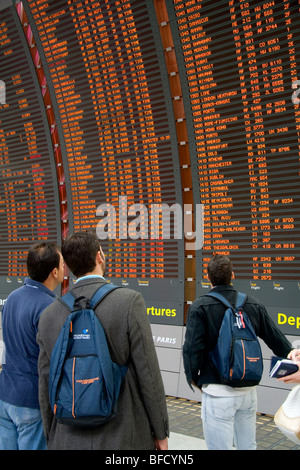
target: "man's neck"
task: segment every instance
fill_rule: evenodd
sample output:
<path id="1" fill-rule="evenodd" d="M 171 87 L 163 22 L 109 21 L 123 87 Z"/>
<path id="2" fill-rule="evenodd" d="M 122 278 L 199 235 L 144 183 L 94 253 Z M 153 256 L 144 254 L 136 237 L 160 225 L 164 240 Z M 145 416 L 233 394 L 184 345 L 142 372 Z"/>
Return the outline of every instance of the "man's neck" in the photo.
<path id="1" fill-rule="evenodd" d="M 58 284 L 55 280 L 56 279 L 50 278 L 52 279 L 46 279 L 42 284 L 50 290 L 53 291 L 55 290 Z"/>
<path id="2" fill-rule="evenodd" d="M 101 268 L 97 268 L 93 270 L 93 271 L 85 273 L 85 274 L 81 276 L 79 277 L 94 276 L 98 276 L 103 277 L 104 275 L 103 270 Z"/>

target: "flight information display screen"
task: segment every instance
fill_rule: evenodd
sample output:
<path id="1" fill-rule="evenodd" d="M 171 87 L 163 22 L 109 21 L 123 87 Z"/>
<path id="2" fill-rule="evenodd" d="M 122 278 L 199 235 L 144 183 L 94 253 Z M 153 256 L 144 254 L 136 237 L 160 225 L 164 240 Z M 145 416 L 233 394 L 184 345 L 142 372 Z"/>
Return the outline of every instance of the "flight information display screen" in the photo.
<path id="1" fill-rule="evenodd" d="M 33 0 L 14 2 L 8 1 L 0 12 L 1 97 L 0 132 L 2 179 L 0 206 L 2 226 L 0 262 L 3 276 L 23 276 L 19 254 L 24 257 L 29 241 L 52 237 L 61 241 L 67 233 L 80 230 L 96 230 L 106 255 L 106 277 L 143 292 L 151 321 L 181 325 L 188 306 L 195 297 L 208 291 L 207 264 L 213 253 L 226 254 L 233 261 L 235 286 L 258 297 L 270 308 L 276 322 L 289 332 L 295 332 L 292 318 L 300 318 L 300 165 L 300 56 L 299 1 L 193 0 L 103 0 Z M 47 102 L 37 80 L 36 53 L 43 70 Z M 203 240 L 192 248 L 187 243 L 187 232 Z M 185 227 L 186 213 L 193 217 L 193 227 Z M 203 209 L 203 221 L 197 220 L 200 205 Z M 56 151 L 61 155 L 58 172 Z M 202 235 L 196 229 L 202 224 Z"/>
<path id="2" fill-rule="evenodd" d="M 187 100 L 190 104 L 191 131 L 197 157 L 194 166 L 197 171 L 200 199 L 205 205 L 205 237 L 203 249 L 203 274 L 210 255 L 214 252 L 224 253 L 234 260 L 236 277 L 258 280 L 299 280 L 300 214 L 299 158 L 300 126 L 300 107 L 292 102 L 293 86 L 298 89 L 300 32 L 298 23 L 299 13 L 299 2 L 281 1 L 257 2 L 235 1 L 219 2 L 207 1 L 188 1 L 174 0 L 170 13 L 175 21 L 174 28 L 178 35 L 181 47 L 181 57 L 185 79 Z"/>
<path id="3" fill-rule="evenodd" d="M 67 195 L 69 231 L 96 230 L 106 257 L 106 276 L 113 281 L 141 290 L 147 300 L 162 302 L 162 308 L 150 307 L 153 320 L 163 321 L 166 316 L 182 322 L 183 300 L 176 310 L 175 304 L 183 294 L 184 282 L 180 278 L 184 270 L 184 255 L 180 247 L 183 242 L 172 236 L 177 225 L 170 207 L 175 203 L 181 203 L 177 146 L 172 143 L 171 134 L 175 135 L 171 104 L 163 74 L 165 66 L 158 54 L 159 44 L 153 34 L 153 23 L 156 19 L 154 8 L 148 10 L 147 2 L 120 2 L 28 1 L 24 6 L 39 50 L 51 96 L 56 108 L 56 122 L 63 158 Z M 163 215 L 158 209 L 163 203 L 166 207 L 170 228 L 170 237 L 164 237 L 162 221 Z"/>
<path id="4" fill-rule="evenodd" d="M 271 1 L 251 2 L 235 0 L 224 2 L 204 1 L 188 1 L 174 0 L 169 12 L 174 34 L 179 42 L 181 50 L 179 54 L 184 87 L 183 96 L 189 104 L 190 138 L 197 157 L 194 162 L 195 187 L 199 188 L 199 199 L 205 206 L 205 225 L 203 250 L 197 253 L 197 263 L 198 293 L 205 293 L 210 286 L 206 278 L 206 266 L 212 254 L 219 253 L 229 256 L 233 263 L 235 277 L 234 284 L 239 287 L 258 296 L 270 306 L 299 308 L 300 189 L 299 178 L 300 109 L 297 89 L 300 85 L 299 62 L 300 38 L 298 1 Z"/>

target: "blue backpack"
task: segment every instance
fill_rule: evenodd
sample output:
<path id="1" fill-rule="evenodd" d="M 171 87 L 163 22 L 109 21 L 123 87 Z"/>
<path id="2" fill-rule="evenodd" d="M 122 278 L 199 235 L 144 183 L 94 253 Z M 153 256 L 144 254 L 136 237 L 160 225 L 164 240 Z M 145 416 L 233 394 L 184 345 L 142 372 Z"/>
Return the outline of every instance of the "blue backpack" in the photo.
<path id="1" fill-rule="evenodd" d="M 243 309 L 246 295 L 242 293 L 238 293 L 235 306 L 231 305 L 223 296 L 216 292 L 209 292 L 208 296 L 213 297 L 222 302 L 227 308 L 221 326 L 217 343 L 214 349 L 209 354 L 209 358 L 216 370 L 221 383 L 235 387 L 240 387 L 257 385 L 261 380 L 263 369 L 263 359 L 260 344 L 253 327 L 247 315 Z"/>
<path id="2" fill-rule="evenodd" d="M 98 289 L 91 300 L 81 297 L 75 299 L 71 291 L 60 299 L 67 305 L 71 311 L 59 335 L 52 352 L 50 361 L 49 384 L 49 395 L 51 408 L 58 422 L 71 425 L 75 424 L 85 426 L 97 426 L 113 418 L 116 412 L 118 398 L 123 378 L 127 371 L 127 366 L 121 366 L 115 363 L 111 359 L 103 327 L 94 312 L 95 308 L 107 294 L 118 287 L 111 284 L 106 284 Z"/>

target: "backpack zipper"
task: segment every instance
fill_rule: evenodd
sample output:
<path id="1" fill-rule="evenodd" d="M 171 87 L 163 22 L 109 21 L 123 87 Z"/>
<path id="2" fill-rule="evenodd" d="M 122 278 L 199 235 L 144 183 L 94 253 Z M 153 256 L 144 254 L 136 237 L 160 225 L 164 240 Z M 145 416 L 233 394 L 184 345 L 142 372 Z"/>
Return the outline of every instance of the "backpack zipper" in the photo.
<path id="1" fill-rule="evenodd" d="M 73 418 L 76 418 L 75 413 L 75 356 L 73 359 L 72 377 L 72 391 L 73 395 L 72 406 L 72 412 Z"/>
<path id="2" fill-rule="evenodd" d="M 243 355 L 243 374 L 240 380 L 243 380 L 245 376 L 246 368 L 246 356 L 244 343 L 243 339 L 240 339 L 242 347 Z M 230 368 L 230 377 L 232 380 L 233 372 L 233 368 Z"/>
<path id="3" fill-rule="evenodd" d="M 241 340 L 241 342 L 243 350 L 243 366 L 244 364 L 243 369 L 244 369 L 243 371 L 243 375 L 241 379 L 242 380 L 244 379 L 246 370 L 246 364 L 245 349 L 243 340 Z"/>

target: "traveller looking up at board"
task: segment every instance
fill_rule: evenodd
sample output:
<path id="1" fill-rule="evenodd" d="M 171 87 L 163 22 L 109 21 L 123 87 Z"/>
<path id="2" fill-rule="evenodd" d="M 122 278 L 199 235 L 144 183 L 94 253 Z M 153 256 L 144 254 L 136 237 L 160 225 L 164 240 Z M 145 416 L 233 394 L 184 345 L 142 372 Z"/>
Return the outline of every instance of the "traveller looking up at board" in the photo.
<path id="1" fill-rule="evenodd" d="M 141 294 L 131 289 L 121 287 L 110 293 L 95 308 L 95 312 L 104 329 L 112 360 L 119 365 L 129 365 L 121 387 L 116 414 L 111 420 L 95 427 L 84 427 L 60 424 L 54 415 L 49 402 L 49 374 L 51 353 L 69 312 L 68 308 L 60 301 L 55 302 L 44 311 L 40 319 L 38 335 L 38 343 L 40 347 L 39 371 L 40 402 L 45 433 L 50 450 L 92 449 L 99 450 L 144 450 L 167 449 L 169 429 L 165 393 L 144 300 Z M 108 282 L 104 279 L 105 269 L 105 257 L 96 235 L 89 232 L 76 232 L 64 241 L 62 248 L 65 263 L 77 278 L 75 285 L 71 290 L 75 298 L 83 297 L 90 299 L 99 288 Z"/>
<path id="2" fill-rule="evenodd" d="M 222 384 L 209 358 L 209 354 L 215 347 L 226 308 L 219 300 L 204 295 L 195 300 L 189 309 L 187 320 L 185 340 L 183 347 L 183 356 L 186 379 L 190 386 L 194 385 L 200 388 L 202 392 L 202 419 L 205 438 L 208 449 L 219 450 L 231 450 L 234 441 L 237 448 L 241 450 L 252 450 L 256 448 L 256 420 L 257 398 L 255 386 L 235 387 Z M 261 338 L 277 356 L 286 357 L 291 353 L 292 346 L 283 334 L 276 326 L 268 314 L 265 307 L 256 299 L 247 295 L 243 308 L 249 318 L 257 336 Z M 209 261 L 207 271 L 212 288 L 211 292 L 219 293 L 228 300 L 230 304 L 234 306 L 238 293 L 231 284 L 233 273 L 231 261 L 228 257 L 221 255 L 215 255 Z"/>
<path id="3" fill-rule="evenodd" d="M 62 256 L 56 244 L 52 242 L 40 242 L 30 247 L 27 258 L 27 269 L 29 277 L 25 280 L 24 285 L 12 292 L 8 297 L 2 310 L 2 319 L 3 339 L 5 346 L 5 359 L 0 376 L 0 450 L 44 450 L 46 446 L 38 400 L 38 372 L 37 368 L 39 349 L 36 340 L 39 319 L 42 311 L 56 299 L 54 291 L 62 282 L 64 277 L 64 264 Z"/>

